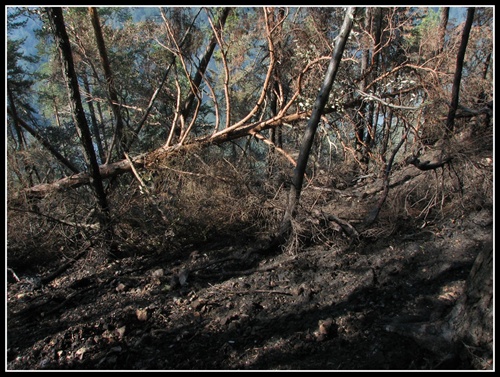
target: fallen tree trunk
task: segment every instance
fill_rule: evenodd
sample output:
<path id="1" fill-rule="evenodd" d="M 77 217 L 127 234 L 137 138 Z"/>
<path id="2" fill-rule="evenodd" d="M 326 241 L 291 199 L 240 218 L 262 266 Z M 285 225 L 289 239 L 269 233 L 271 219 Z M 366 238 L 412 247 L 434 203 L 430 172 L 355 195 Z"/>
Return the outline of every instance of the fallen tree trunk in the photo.
<path id="1" fill-rule="evenodd" d="M 11 199 L 16 199 L 21 196 L 25 196 L 28 198 L 42 198 L 51 193 L 79 187 L 81 186 L 90 184 L 91 180 L 91 175 L 87 172 L 84 172 L 76 174 L 61 179 L 51 183 L 41 184 L 28 188 L 18 193 Z M 130 171 L 131 171 L 130 163 L 126 160 L 122 160 L 117 162 L 99 166 L 99 171 L 102 179 L 108 179 Z M 140 165 L 141 156 L 137 156 L 135 162 Z"/>
<path id="2" fill-rule="evenodd" d="M 311 112 L 301 112 L 279 117 L 275 117 L 264 121 L 241 125 L 240 127 L 215 134 L 215 135 L 203 137 L 196 139 L 187 144 L 179 144 L 167 147 L 163 146 L 150 152 L 141 154 L 137 156 L 111 163 L 99 166 L 99 172 L 102 179 L 109 179 L 132 171 L 132 163 L 136 169 L 152 166 L 156 163 L 165 159 L 176 153 L 185 153 L 190 150 L 213 145 L 218 145 L 228 141 L 237 139 L 243 137 L 257 134 L 258 132 L 291 122 L 307 118 Z M 19 192 L 11 198 L 15 200 L 24 196 L 28 198 L 42 198 L 51 193 L 67 190 L 90 184 L 91 180 L 91 176 L 87 171 L 82 173 L 74 174 L 51 183 L 37 185 L 23 190 Z"/>

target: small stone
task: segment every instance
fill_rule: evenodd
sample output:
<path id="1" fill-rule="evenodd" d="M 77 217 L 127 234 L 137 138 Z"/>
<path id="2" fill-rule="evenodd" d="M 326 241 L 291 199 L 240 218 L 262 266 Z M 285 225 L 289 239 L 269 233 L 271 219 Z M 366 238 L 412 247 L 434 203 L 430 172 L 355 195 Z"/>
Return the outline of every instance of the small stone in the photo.
<path id="1" fill-rule="evenodd" d="M 326 335 L 324 334 L 317 334 L 316 339 L 317 342 L 321 342 L 325 340 L 326 339 Z"/>
<path id="2" fill-rule="evenodd" d="M 200 310 L 205 304 L 204 300 L 200 299 L 196 299 L 191 303 L 191 307 L 195 310 Z"/>
<path id="3" fill-rule="evenodd" d="M 81 361 L 84 355 L 87 350 L 87 348 L 83 347 L 80 348 L 75 352 L 75 356 L 79 358 Z"/>
<path id="4" fill-rule="evenodd" d="M 50 359 L 48 358 L 46 358 L 42 360 L 41 361 L 39 364 L 39 369 L 46 369 L 48 368 L 50 364 Z"/>
<path id="5" fill-rule="evenodd" d="M 136 312 L 137 319 L 140 321 L 147 321 L 148 317 L 148 314 L 147 309 L 137 309 Z"/>
<path id="6" fill-rule="evenodd" d="M 180 286 L 183 286 L 187 284 L 188 274 L 189 276 L 189 271 L 185 269 L 181 270 L 178 277 Z"/>
<path id="7" fill-rule="evenodd" d="M 326 335 L 330 334 L 333 322 L 334 321 L 330 318 L 327 318 L 329 319 L 319 321 L 319 333 L 325 335 Z"/>
<path id="8" fill-rule="evenodd" d="M 123 337 L 125 333 L 126 326 L 123 326 L 121 327 L 117 329 L 116 328 L 116 333 L 120 339 L 123 338 Z"/>
<path id="9" fill-rule="evenodd" d="M 304 288 L 302 286 L 298 286 L 300 287 L 297 287 L 292 290 L 292 294 L 295 296 L 299 296 L 304 292 Z"/>
<path id="10" fill-rule="evenodd" d="M 161 269 L 156 269 L 158 270 L 153 271 L 152 276 L 155 278 L 159 278 L 164 276 L 164 270 L 160 268 Z"/>
<path id="11" fill-rule="evenodd" d="M 176 275 L 173 275 L 170 280 L 169 285 L 168 285 L 170 289 L 175 289 L 180 286 L 179 279 L 180 278 Z"/>

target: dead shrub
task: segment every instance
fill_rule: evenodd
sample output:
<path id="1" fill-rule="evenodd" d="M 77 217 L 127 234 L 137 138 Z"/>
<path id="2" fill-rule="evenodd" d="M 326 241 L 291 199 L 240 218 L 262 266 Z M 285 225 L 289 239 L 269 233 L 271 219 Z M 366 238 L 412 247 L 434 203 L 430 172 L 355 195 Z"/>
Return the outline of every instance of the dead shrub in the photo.
<path id="1" fill-rule="evenodd" d="M 93 218 L 93 198 L 88 188 L 80 188 L 75 190 L 49 195 L 42 199 L 8 201 L 7 210 L 7 266 L 20 270 L 18 271 L 47 269 L 58 264 L 61 260 L 74 257 L 83 240 L 92 238 L 98 230 Z"/>
<path id="2" fill-rule="evenodd" d="M 126 186 L 128 193 L 121 188 L 120 193 L 113 196 L 117 212 L 121 214 L 118 218 L 128 228 L 123 233 L 130 236 L 138 232 L 155 241 L 157 247 L 162 248 L 174 241 L 181 244 L 203 242 L 210 240 L 227 238 L 233 240 L 240 240 L 261 233 L 266 233 L 274 224 L 276 213 L 265 191 L 272 189 L 261 184 L 261 177 L 245 160 L 231 162 L 227 159 L 210 151 L 196 150 L 180 158 L 170 159 L 159 164 L 152 169 L 139 172 L 140 177 Z M 141 237 L 136 234 L 135 239 Z"/>
<path id="3" fill-rule="evenodd" d="M 424 171 L 404 184 L 391 189 L 380 215 L 380 219 L 391 224 L 401 224 L 416 223 L 420 226 L 427 222 L 438 222 L 443 219 L 451 217 L 457 218 L 471 211 L 476 211 L 486 207 L 492 209 L 493 187 L 493 165 L 491 143 L 492 135 L 468 133 L 460 133 L 439 146 L 452 158 L 449 164 L 434 170 Z"/>

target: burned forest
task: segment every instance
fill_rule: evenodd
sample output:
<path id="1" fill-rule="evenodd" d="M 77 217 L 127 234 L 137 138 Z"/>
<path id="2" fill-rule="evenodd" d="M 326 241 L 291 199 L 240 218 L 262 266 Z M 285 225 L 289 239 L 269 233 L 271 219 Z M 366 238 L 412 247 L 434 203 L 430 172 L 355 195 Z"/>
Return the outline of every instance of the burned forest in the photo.
<path id="1" fill-rule="evenodd" d="M 113 371 L 221 371 L 262 370 L 329 371 L 494 370 L 494 198 L 493 7 L 243 7 L 38 7 L 6 6 L 6 196 L 5 295 L 6 371 L 36 370 Z"/>

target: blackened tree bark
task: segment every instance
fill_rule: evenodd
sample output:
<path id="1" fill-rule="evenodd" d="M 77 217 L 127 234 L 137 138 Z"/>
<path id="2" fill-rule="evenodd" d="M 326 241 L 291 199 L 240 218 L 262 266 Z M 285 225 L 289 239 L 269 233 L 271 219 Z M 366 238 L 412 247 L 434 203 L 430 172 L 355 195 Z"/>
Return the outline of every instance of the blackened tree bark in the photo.
<path id="1" fill-rule="evenodd" d="M 446 125 L 448 132 L 452 133 L 454 126 L 454 121 L 456 112 L 458 107 L 460 87 L 464 60 L 470 32 L 473 21 L 475 9 L 476 8 L 470 7 L 467 12 L 467 15 L 457 56 L 457 60 L 456 67 L 452 89 L 452 97 L 450 107 L 447 118 Z"/>
<path id="2" fill-rule="evenodd" d="M 86 161 L 88 161 L 91 180 L 101 210 L 104 215 L 100 218 L 102 227 L 108 230 L 109 220 L 109 208 L 101 177 L 99 171 L 99 167 L 94 149 L 90 130 L 85 115 L 81 99 L 80 92 L 74 65 L 70 43 L 66 30 L 63 17 L 62 8 L 54 7 L 47 7 L 46 10 L 53 32 L 54 38 L 56 43 L 64 73 L 68 91 L 69 100 L 77 130 L 83 145 Z"/>
<path id="3" fill-rule="evenodd" d="M 86 100 L 90 115 L 91 122 L 93 135 L 95 139 L 95 141 L 101 162 L 104 162 L 106 157 L 102 144 L 102 141 L 99 130 L 99 126 L 97 120 L 96 114 L 91 96 L 91 91 L 90 84 L 88 78 L 85 73 L 83 76 L 83 82 L 86 94 Z"/>
<path id="4" fill-rule="evenodd" d="M 439 46 L 437 52 L 437 53 L 441 53 L 444 49 L 446 32 L 449 16 L 449 7 L 442 7 L 440 11 L 439 35 Z"/>
<path id="5" fill-rule="evenodd" d="M 308 122 L 302 141 L 296 166 L 293 175 L 291 188 L 289 194 L 287 207 L 279 229 L 278 235 L 272 243 L 273 248 L 286 240 L 291 229 L 291 222 L 295 215 L 301 192 L 306 168 L 317 127 L 321 116 L 327 101 L 341 61 L 345 46 L 353 24 L 356 8 L 350 7 L 347 9 L 343 24 L 335 42 L 335 46 L 333 52 L 324 81 L 313 107 L 311 116 Z"/>
<path id="6" fill-rule="evenodd" d="M 201 59 L 195 74 L 193 78 L 192 77 L 191 87 L 196 89 L 190 91 L 184 101 L 181 109 L 179 122 L 175 126 L 175 136 L 180 138 L 183 131 L 181 128 L 180 122 L 181 118 L 185 121 L 192 112 L 195 100 L 199 94 L 199 93 L 194 92 L 199 90 L 203 77 L 211 59 L 216 46 L 217 46 L 217 37 L 214 32 L 210 41 L 206 48 L 203 56 Z M 217 23 L 218 27 L 218 31 L 222 30 L 231 9 L 231 8 L 226 7 L 221 9 Z"/>
<path id="7" fill-rule="evenodd" d="M 89 12 L 95 35 L 97 45 L 105 77 L 110 104 L 115 120 L 115 144 L 119 159 L 124 157 L 123 152 L 127 152 L 126 148 L 128 145 L 124 131 L 124 126 L 121 114 L 117 91 L 114 83 L 112 71 L 110 66 L 106 48 L 98 14 L 96 7 L 89 7 Z M 110 149 L 107 161 L 108 159 L 109 162 L 111 151 Z"/>

